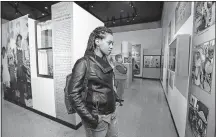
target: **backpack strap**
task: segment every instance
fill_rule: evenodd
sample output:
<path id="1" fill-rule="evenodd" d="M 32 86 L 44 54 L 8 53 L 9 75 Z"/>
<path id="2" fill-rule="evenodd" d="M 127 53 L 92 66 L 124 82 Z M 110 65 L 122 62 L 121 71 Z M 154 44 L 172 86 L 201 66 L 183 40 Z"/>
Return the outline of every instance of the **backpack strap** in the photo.
<path id="1" fill-rule="evenodd" d="M 88 89 L 88 83 L 89 75 L 90 65 L 89 58 L 86 56 L 83 57 L 87 60 L 85 61 L 87 61 L 86 70 L 84 81 L 84 83 L 83 83 L 85 88 L 83 92 L 85 93 L 83 93 L 84 95 L 84 101 L 86 101 Z"/>

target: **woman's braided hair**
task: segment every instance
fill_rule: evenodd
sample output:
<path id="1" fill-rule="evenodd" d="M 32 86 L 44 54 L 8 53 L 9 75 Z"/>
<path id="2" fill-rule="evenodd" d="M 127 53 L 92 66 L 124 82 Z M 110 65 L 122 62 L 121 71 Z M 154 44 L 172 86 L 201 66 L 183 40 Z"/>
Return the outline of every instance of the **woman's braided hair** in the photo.
<path id="1" fill-rule="evenodd" d="M 91 34 L 90 34 L 88 42 L 86 51 L 93 52 L 96 48 L 95 39 L 101 39 L 105 38 L 105 37 L 107 33 L 113 35 L 112 31 L 106 27 L 105 26 L 101 26 L 96 28 L 95 28 Z"/>

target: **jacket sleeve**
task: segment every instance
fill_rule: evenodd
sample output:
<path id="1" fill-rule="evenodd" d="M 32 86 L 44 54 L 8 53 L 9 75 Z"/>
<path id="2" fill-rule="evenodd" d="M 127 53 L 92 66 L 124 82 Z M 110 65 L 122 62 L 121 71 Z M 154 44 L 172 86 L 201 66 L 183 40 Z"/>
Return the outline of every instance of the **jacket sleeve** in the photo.
<path id="1" fill-rule="evenodd" d="M 98 123 L 98 116 L 96 115 L 91 114 L 87 109 L 82 99 L 82 94 L 81 94 L 83 90 L 85 90 L 84 84 L 83 84 L 85 76 L 85 74 L 87 70 L 87 64 L 86 60 L 82 58 L 83 59 L 79 59 L 75 64 L 72 71 L 72 74 L 69 87 L 69 99 L 72 104 L 73 104 L 74 108 L 81 118 L 85 121 L 90 124 L 94 127 L 96 127 Z"/>

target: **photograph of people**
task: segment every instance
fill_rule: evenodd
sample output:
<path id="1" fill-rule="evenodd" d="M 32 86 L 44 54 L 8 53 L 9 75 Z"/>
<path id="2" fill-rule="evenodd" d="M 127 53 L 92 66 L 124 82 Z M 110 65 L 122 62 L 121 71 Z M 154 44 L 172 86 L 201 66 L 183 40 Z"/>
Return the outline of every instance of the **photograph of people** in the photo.
<path id="1" fill-rule="evenodd" d="M 194 57 L 195 59 L 195 69 L 194 67 L 195 70 L 193 76 L 194 74 L 194 81 L 195 85 L 200 86 L 201 82 L 200 84 L 202 72 L 202 63 L 201 59 L 200 52 L 196 52 Z"/>
<path id="2" fill-rule="evenodd" d="M 211 93 L 212 77 L 214 61 L 213 62 L 214 52 L 215 41 L 213 39 L 212 41 L 206 42 L 203 44 L 196 46 L 196 51 L 194 52 L 194 56 L 193 60 L 194 60 L 192 73 L 193 83 L 197 86 L 198 86 L 205 91 L 206 91 L 209 93 Z"/>
<path id="3" fill-rule="evenodd" d="M 195 15 L 195 33 L 198 33 L 204 30 L 209 27 L 215 23 L 215 2 L 210 2 L 211 1 L 207 2 L 196 2 Z"/>
<path id="4" fill-rule="evenodd" d="M 116 113 L 116 105 L 119 100 L 115 90 L 114 84 L 114 76 L 113 69 L 108 62 L 107 57 L 111 52 L 113 48 L 113 34 L 111 30 L 105 27 L 96 27 L 90 35 L 85 53 L 85 57 L 78 60 L 75 64 L 73 68 L 69 88 L 69 99 L 72 104 L 74 104 L 74 108 L 82 120 L 83 125 L 86 132 L 86 137 L 107 137 L 118 136 L 118 129 L 116 121 L 117 120 Z M 87 87 L 88 87 L 87 95 L 85 100 L 82 100 L 81 95 L 82 90 L 84 89 L 83 84 L 86 71 L 87 61 L 89 61 L 89 74 Z"/>

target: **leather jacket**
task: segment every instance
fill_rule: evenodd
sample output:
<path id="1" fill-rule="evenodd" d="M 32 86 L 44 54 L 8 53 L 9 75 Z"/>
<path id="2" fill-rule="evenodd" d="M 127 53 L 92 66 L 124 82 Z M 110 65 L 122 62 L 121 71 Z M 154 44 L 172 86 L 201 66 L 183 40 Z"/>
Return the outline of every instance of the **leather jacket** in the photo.
<path id="1" fill-rule="evenodd" d="M 120 101 L 113 87 L 114 73 L 112 68 L 105 57 L 105 59 L 103 59 L 90 52 L 85 53 L 85 57 L 88 57 L 89 61 L 89 71 L 87 96 L 85 102 L 82 98 L 81 92 L 86 89 L 85 88 L 83 83 L 84 81 L 85 75 L 87 68 L 87 61 L 84 57 L 78 60 L 77 61 L 74 66 L 72 72 L 72 76 L 70 81 L 69 92 L 69 99 L 74 106 L 74 108 L 79 115 L 85 122 L 89 123 L 91 127 L 96 128 L 96 127 L 98 123 L 98 114 L 106 115 L 114 112 L 116 108 L 116 101 Z"/>

